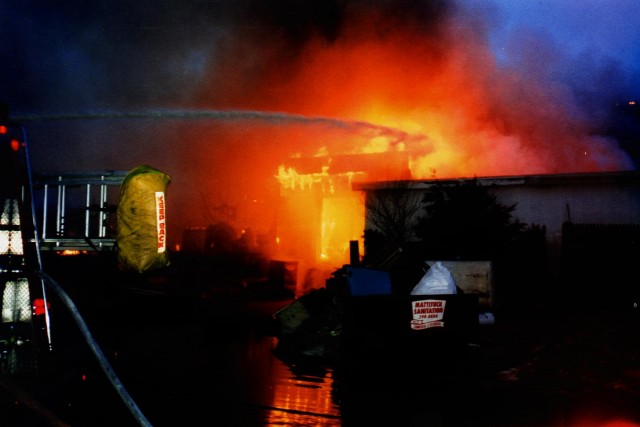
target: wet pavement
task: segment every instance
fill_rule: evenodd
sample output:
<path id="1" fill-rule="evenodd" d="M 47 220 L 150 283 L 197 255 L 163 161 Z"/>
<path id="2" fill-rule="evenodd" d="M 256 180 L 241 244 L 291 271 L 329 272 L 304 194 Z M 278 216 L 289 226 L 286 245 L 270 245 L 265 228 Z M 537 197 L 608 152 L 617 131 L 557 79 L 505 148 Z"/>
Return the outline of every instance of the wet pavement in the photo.
<path id="1" fill-rule="evenodd" d="M 541 311 L 538 316 L 522 315 L 498 316 L 495 324 L 482 326 L 465 352 L 450 360 L 430 361 L 417 354 L 388 358 L 376 353 L 350 363 L 281 353 L 271 327 L 271 315 L 290 301 L 285 299 L 270 299 L 238 289 L 227 289 L 223 292 L 167 292 L 95 282 L 92 288 L 79 283 L 69 284 L 69 292 L 113 367 L 142 412 L 154 426 L 212 425 L 219 426 L 345 426 L 380 425 L 409 426 L 604 426 L 613 427 L 640 425 L 640 323 L 634 312 L 606 311 L 567 313 Z M 0 378 L 0 427 L 31 426 L 133 426 L 138 425 L 104 375 L 69 315 L 53 300 L 54 369 L 47 378 Z"/>

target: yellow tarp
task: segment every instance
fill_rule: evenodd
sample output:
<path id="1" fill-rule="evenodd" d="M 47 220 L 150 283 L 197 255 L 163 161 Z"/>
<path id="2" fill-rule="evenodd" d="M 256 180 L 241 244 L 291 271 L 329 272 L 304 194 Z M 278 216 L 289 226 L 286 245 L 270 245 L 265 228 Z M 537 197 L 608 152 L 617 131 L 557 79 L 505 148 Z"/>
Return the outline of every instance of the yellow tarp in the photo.
<path id="1" fill-rule="evenodd" d="M 167 266 L 169 262 L 166 243 L 166 190 L 170 182 L 170 176 L 152 167 L 144 165 L 131 170 L 122 183 L 120 190 L 120 195 L 117 212 L 117 230 L 118 262 L 121 270 L 132 271 L 140 273 Z"/>

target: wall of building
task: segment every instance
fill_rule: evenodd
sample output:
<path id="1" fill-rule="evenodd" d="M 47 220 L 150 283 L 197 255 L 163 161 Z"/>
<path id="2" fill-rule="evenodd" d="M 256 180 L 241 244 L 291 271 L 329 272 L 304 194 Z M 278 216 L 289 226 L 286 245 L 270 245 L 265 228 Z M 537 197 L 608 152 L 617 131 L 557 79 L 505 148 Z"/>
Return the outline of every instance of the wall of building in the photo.
<path id="1" fill-rule="evenodd" d="M 552 281 L 560 282 L 562 278 L 562 242 L 563 224 L 568 221 L 580 224 L 605 224 L 609 225 L 630 224 L 640 225 L 640 173 L 633 172 L 576 174 L 488 178 L 477 178 L 480 184 L 491 189 L 498 202 L 505 205 L 516 205 L 513 216 L 523 223 L 544 226 L 546 231 L 548 265 Z M 394 183 L 375 183 L 362 185 L 353 189 L 367 191 L 385 188 L 407 188 L 413 191 L 425 191 L 436 186 L 458 185 L 468 180 L 406 182 L 404 187 Z"/>
<path id="2" fill-rule="evenodd" d="M 546 227 L 547 253 L 549 270 L 552 282 L 559 283 L 566 281 L 566 269 L 563 265 L 563 224 L 568 221 L 581 224 L 640 224 L 640 187 L 637 182 L 628 182 L 616 180 L 598 180 L 586 179 L 567 182 L 557 181 L 545 185 L 532 184 L 493 186 L 492 190 L 500 203 L 508 205 L 515 204 L 514 217 L 524 223 L 542 225 Z"/>
<path id="3" fill-rule="evenodd" d="M 616 182 L 602 183 L 587 183 L 580 183 L 545 185 L 492 186 L 491 190 L 497 197 L 499 202 L 507 205 L 516 204 L 516 208 L 513 215 L 522 222 L 529 224 L 536 224 L 545 225 L 547 229 L 547 240 L 551 243 L 560 243 L 562 236 L 562 224 L 566 221 L 578 223 L 611 224 L 635 224 L 640 223 L 640 186 Z"/>

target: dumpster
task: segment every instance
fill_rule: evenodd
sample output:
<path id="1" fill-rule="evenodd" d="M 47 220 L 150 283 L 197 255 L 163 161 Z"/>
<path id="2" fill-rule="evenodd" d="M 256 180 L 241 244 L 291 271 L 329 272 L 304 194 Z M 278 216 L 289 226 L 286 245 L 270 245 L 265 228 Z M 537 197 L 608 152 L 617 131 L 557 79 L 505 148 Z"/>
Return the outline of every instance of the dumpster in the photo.
<path id="1" fill-rule="evenodd" d="M 296 334 L 299 342 L 320 341 L 323 346 L 333 348 L 334 341 L 338 340 L 339 355 L 348 368 L 357 367 L 371 362 L 375 364 L 385 359 L 403 361 L 409 360 L 420 361 L 443 359 L 458 359 L 466 353 L 470 342 L 474 340 L 479 324 L 479 294 L 464 292 L 454 286 L 453 293 L 415 294 L 393 292 L 389 271 L 347 265 L 335 272 L 327 282 L 327 287 L 304 295 L 275 314 L 274 319 L 278 324 L 278 336 L 287 339 Z M 307 310 L 307 306 L 315 306 L 314 310 Z M 307 305 L 306 300 L 314 302 Z"/>
<path id="2" fill-rule="evenodd" d="M 486 260 L 427 260 L 426 265 L 433 266 L 440 263 L 449 270 L 454 280 L 457 287 L 467 294 L 472 293 L 478 295 L 479 309 L 484 312 L 491 312 L 495 305 L 493 277 L 493 262 Z"/>
<path id="3" fill-rule="evenodd" d="M 465 354 L 478 329 L 478 296 L 473 294 L 439 294 L 437 295 L 378 295 L 352 296 L 347 299 L 344 311 L 343 334 L 343 349 L 346 356 L 353 361 L 375 359 L 379 361 L 384 359 L 395 360 L 435 360 L 458 359 Z"/>

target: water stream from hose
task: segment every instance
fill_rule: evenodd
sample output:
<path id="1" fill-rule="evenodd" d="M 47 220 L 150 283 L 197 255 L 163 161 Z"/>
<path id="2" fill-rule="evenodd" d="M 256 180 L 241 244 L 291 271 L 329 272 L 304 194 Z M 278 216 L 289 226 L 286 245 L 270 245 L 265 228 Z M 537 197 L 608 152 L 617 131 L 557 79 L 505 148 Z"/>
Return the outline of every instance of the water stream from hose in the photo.
<path id="1" fill-rule="evenodd" d="M 70 121 L 112 119 L 138 119 L 213 120 L 225 122 L 231 122 L 252 121 L 275 125 L 292 124 L 317 125 L 360 132 L 371 137 L 385 137 L 390 138 L 392 144 L 426 139 L 425 135 L 411 134 L 399 129 L 360 120 L 352 120 L 321 116 L 311 116 L 282 112 L 259 111 L 249 110 L 194 110 L 172 109 L 148 109 L 136 111 L 108 111 L 77 113 L 42 113 L 18 114 L 14 119 L 21 122 Z"/>

